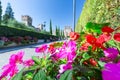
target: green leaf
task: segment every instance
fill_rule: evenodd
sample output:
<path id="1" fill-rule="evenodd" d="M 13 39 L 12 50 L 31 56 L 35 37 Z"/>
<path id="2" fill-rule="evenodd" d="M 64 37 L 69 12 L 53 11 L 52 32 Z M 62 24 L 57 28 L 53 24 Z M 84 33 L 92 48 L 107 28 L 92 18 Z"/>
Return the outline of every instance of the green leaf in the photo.
<path id="1" fill-rule="evenodd" d="M 53 79 L 49 76 L 48 75 L 47 80 L 55 80 Z"/>
<path id="2" fill-rule="evenodd" d="M 93 30 L 95 33 L 101 34 L 102 33 L 101 29 L 97 29 Z"/>
<path id="3" fill-rule="evenodd" d="M 39 58 L 35 57 L 37 56 L 32 56 L 32 58 L 36 64 L 40 64 L 40 62 Z"/>
<path id="4" fill-rule="evenodd" d="M 99 64 L 102 69 L 106 63 L 101 61 L 98 61 L 98 65 Z"/>
<path id="5" fill-rule="evenodd" d="M 11 80 L 22 80 L 22 76 L 24 75 L 22 75 L 24 71 L 24 69 L 22 69 L 19 73 L 14 76 Z"/>
<path id="6" fill-rule="evenodd" d="M 87 53 L 85 53 L 81 56 L 85 59 L 89 59 L 90 57 L 91 56 Z"/>
<path id="7" fill-rule="evenodd" d="M 63 73 L 60 77 L 60 80 L 72 80 L 72 70 L 67 70 L 67 71 Z"/>
<path id="8" fill-rule="evenodd" d="M 82 65 L 85 60 L 86 59 L 81 59 L 80 61 L 80 65 Z"/>
<path id="9" fill-rule="evenodd" d="M 44 71 L 42 70 L 38 70 L 40 71 L 36 74 L 35 75 L 33 78 L 33 80 L 47 80 L 47 77 Z"/>
<path id="10" fill-rule="evenodd" d="M 111 40 L 107 42 L 109 45 L 114 47 L 115 46 L 117 45 L 115 44 L 114 40 Z"/>
<path id="11" fill-rule="evenodd" d="M 91 29 L 93 25 L 93 23 L 92 22 L 88 22 L 85 27 L 87 28 L 85 29 Z"/>

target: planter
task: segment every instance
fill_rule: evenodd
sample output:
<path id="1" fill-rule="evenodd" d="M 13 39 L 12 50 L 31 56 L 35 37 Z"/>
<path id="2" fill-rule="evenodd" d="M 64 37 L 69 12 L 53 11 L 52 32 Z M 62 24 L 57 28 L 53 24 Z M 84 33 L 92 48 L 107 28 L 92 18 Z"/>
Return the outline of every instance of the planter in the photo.
<path id="1" fill-rule="evenodd" d="M 0 40 L 0 47 L 3 47 L 5 42 L 2 40 Z"/>

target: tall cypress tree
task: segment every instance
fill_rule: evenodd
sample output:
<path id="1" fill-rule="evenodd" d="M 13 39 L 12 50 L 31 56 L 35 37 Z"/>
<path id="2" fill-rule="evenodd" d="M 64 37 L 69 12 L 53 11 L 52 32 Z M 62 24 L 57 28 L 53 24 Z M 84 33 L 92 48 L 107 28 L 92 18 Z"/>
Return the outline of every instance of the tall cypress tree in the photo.
<path id="1" fill-rule="evenodd" d="M 64 29 L 63 31 L 63 35 L 62 33 L 64 39 L 65 36 L 64 33 Z"/>
<path id="2" fill-rule="evenodd" d="M 62 38 L 62 30 L 61 28 L 60 35 Z"/>
<path id="3" fill-rule="evenodd" d="M 11 7 L 10 3 L 8 3 L 6 9 L 5 14 L 3 16 L 3 21 L 5 24 L 8 23 L 9 18 L 10 19 L 14 19 L 14 13 Z"/>
<path id="4" fill-rule="evenodd" d="M 58 29 L 56 25 L 56 30 L 55 31 L 57 37 L 58 35 Z"/>
<path id="5" fill-rule="evenodd" d="M 60 27 L 58 27 L 58 36 L 60 36 Z"/>
<path id="6" fill-rule="evenodd" d="M 50 33 L 52 36 L 52 21 L 50 19 Z"/>
<path id="7" fill-rule="evenodd" d="M 1 25 L 2 15 L 2 9 L 1 0 L 0 1 L 0 23 Z"/>

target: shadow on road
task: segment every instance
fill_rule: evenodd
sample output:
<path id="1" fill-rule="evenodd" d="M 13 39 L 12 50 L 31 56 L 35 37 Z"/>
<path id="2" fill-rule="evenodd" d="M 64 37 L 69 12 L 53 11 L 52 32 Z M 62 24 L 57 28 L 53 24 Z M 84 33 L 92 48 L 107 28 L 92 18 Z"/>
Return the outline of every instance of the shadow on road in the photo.
<path id="1" fill-rule="evenodd" d="M 38 43 L 36 44 L 32 44 L 24 46 L 18 46 L 6 48 L 1 48 L 0 50 L 0 54 L 5 53 L 11 51 L 13 51 L 25 48 L 37 48 L 34 46 L 40 45 L 45 43 Z"/>

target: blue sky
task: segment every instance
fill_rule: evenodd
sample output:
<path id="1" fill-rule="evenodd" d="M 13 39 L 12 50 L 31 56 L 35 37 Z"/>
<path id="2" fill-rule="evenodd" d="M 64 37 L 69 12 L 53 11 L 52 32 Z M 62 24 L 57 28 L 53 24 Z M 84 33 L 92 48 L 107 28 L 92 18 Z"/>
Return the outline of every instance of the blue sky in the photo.
<path id="1" fill-rule="evenodd" d="M 14 13 L 15 13 L 14 15 L 17 21 L 21 22 L 21 15 L 28 15 L 32 17 L 33 21 L 33 26 L 37 26 L 39 24 L 44 22 L 45 20 L 46 24 L 46 28 L 48 31 L 49 27 L 49 23 L 51 18 L 53 27 L 54 30 L 55 26 L 60 26 L 61 30 L 62 28 L 63 30 L 64 26 L 72 26 L 73 29 L 73 10 L 72 12 L 73 8 L 73 0 L 1 0 L 2 3 L 3 15 L 4 13 L 8 2 L 10 2 L 11 5 Z M 79 17 L 84 4 L 85 0 L 76 0 L 76 23 Z"/>

